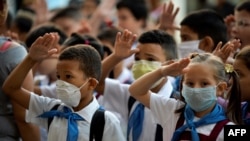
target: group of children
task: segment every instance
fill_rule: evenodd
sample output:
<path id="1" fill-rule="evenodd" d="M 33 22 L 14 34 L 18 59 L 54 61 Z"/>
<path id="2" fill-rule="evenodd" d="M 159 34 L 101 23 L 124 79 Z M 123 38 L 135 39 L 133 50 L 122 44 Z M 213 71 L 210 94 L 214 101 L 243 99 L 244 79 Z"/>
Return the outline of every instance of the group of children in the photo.
<path id="1" fill-rule="evenodd" d="M 27 38 L 28 53 L 19 64 L 15 67 L 4 81 L 2 88 L 3 92 L 13 101 L 28 110 L 25 116 L 25 120 L 46 129 L 48 141 L 61 140 L 74 141 L 78 140 L 89 141 L 87 140 L 120 141 L 126 140 L 133 141 L 158 141 L 199 140 L 224 141 L 224 125 L 250 125 L 248 86 L 250 82 L 250 47 L 244 35 L 248 33 L 247 29 L 241 28 L 249 28 L 245 14 L 249 16 L 250 2 L 246 1 L 238 5 L 235 12 L 235 24 L 230 35 L 226 33 L 228 28 L 223 20 L 216 12 L 209 10 L 200 10 L 189 14 L 182 20 L 180 29 L 182 44 L 191 49 L 186 49 L 184 54 L 180 57 L 181 50 L 172 35 L 165 28 L 153 29 L 142 32 L 137 28 L 129 27 L 123 30 L 117 30 L 112 36 L 109 43 L 103 48 L 103 44 L 108 42 L 104 35 L 97 36 L 102 42 L 93 37 L 69 31 L 61 34 L 54 25 L 44 25 L 32 30 Z M 33 90 L 23 86 L 33 70 L 33 74 L 42 73 L 48 75 L 48 87 L 36 86 Z M 174 18 L 178 12 L 171 1 L 163 9 L 165 13 L 160 18 L 159 27 L 175 28 L 172 22 L 162 23 L 170 17 Z M 136 13 L 133 4 L 124 1 L 117 4 L 121 16 L 127 12 Z M 133 78 L 126 82 L 115 78 L 124 70 L 129 70 Z M 141 28 L 145 26 L 144 13 L 138 12 L 138 21 Z M 122 64 L 119 68 L 119 64 L 133 55 L 134 60 L 131 66 Z M 63 13 L 56 15 L 52 21 L 58 21 Z M 79 19 L 79 14 L 73 16 Z M 110 76 L 111 72 L 117 75 Z"/>

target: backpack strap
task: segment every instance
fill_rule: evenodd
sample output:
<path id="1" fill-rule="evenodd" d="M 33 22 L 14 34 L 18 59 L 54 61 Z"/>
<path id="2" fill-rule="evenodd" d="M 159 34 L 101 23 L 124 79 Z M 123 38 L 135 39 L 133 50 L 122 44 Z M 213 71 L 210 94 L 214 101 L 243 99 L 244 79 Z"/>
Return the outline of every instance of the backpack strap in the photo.
<path id="1" fill-rule="evenodd" d="M 217 123 L 211 132 L 209 136 L 209 140 L 212 141 L 212 140 L 216 140 L 219 134 L 223 128 L 229 121 L 229 119 L 224 119 L 226 120 L 223 120 Z"/>
<path id="2" fill-rule="evenodd" d="M 157 124 L 156 132 L 155 137 L 155 141 L 163 141 L 163 129 L 161 125 L 159 124 Z"/>
<path id="3" fill-rule="evenodd" d="M 130 96 L 128 100 L 128 116 L 129 116 L 133 105 L 136 101 L 136 99 L 131 96 Z"/>
<path id="4" fill-rule="evenodd" d="M 54 105 L 50 111 L 55 110 L 57 110 L 60 105 L 61 104 L 57 104 L 55 105 Z M 50 125 L 53 120 L 53 116 L 52 118 L 48 118 L 48 131 L 50 126 Z"/>
<path id="5" fill-rule="evenodd" d="M 91 124 L 90 127 L 90 134 L 89 141 L 94 141 L 92 140 L 98 141 L 102 141 L 103 134 L 104 130 L 105 122 L 105 110 L 101 108 L 100 108 L 96 110 L 92 118 Z"/>

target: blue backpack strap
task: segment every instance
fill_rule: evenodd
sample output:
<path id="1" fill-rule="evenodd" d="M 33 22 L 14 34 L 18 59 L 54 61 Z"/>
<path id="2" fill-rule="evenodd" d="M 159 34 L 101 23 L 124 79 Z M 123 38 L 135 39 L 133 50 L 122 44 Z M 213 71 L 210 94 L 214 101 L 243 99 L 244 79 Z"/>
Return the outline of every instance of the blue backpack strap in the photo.
<path id="1" fill-rule="evenodd" d="M 102 141 L 103 134 L 104 130 L 105 122 L 105 111 L 101 106 L 100 108 L 96 110 L 92 118 L 91 124 L 90 127 L 90 134 L 89 141 L 94 141 L 92 140 L 98 141 Z"/>
<path id="2" fill-rule="evenodd" d="M 50 111 L 55 110 L 57 110 L 60 105 L 61 104 L 56 104 L 55 107 L 54 105 Z M 50 125 L 53 120 L 53 116 L 52 118 L 48 118 L 48 131 L 50 126 Z"/>

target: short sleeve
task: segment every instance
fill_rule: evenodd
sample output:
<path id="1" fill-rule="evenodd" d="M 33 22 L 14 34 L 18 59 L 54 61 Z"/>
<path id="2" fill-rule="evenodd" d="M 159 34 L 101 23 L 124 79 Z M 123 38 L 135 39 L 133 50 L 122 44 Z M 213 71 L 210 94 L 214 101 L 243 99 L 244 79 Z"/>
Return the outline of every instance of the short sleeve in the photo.
<path id="1" fill-rule="evenodd" d="M 105 111 L 105 126 L 103 136 L 103 141 L 125 141 L 125 137 L 122 131 L 121 125 L 120 122 L 116 116 L 112 113 L 108 111 Z"/>
<path id="2" fill-rule="evenodd" d="M 42 96 L 39 96 L 33 93 L 31 93 L 30 99 L 29 108 L 26 113 L 26 121 L 29 122 L 37 124 L 47 129 L 47 119 L 41 118 L 38 117 L 38 116 L 47 111 L 48 111 L 54 106 L 58 104 L 61 104 L 61 101 L 57 99 L 54 99 Z"/>

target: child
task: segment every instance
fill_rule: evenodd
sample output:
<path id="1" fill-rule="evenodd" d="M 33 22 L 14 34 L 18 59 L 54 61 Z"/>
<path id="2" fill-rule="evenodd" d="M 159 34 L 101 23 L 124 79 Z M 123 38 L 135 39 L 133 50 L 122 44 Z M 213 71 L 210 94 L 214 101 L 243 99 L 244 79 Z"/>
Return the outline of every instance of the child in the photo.
<path id="1" fill-rule="evenodd" d="M 120 30 L 118 28 L 114 27 L 107 27 L 101 31 L 100 32 L 97 37 L 102 43 L 105 47 L 104 49 L 107 51 L 107 55 L 106 56 L 110 55 L 113 52 L 115 43 L 116 36 L 119 31 L 120 33 Z M 133 81 L 134 80 L 131 72 L 128 68 L 123 65 L 124 61 L 123 63 L 124 60 L 122 61 L 114 67 L 114 68 L 110 73 L 109 78 L 113 78 L 118 80 L 122 83 L 131 84 Z"/>
<path id="2" fill-rule="evenodd" d="M 168 141 L 187 140 L 205 140 L 209 137 L 211 140 L 224 141 L 223 128 L 224 124 L 234 124 L 227 119 L 225 112 L 221 106 L 216 101 L 217 96 L 223 95 L 227 86 L 225 79 L 225 71 L 223 62 L 217 57 L 207 53 L 202 54 L 197 54 L 192 56 L 192 59 L 185 58 L 179 61 L 163 67 L 145 75 L 132 84 L 129 89 L 131 95 L 151 110 L 152 113 L 155 117 L 156 121 L 162 125 L 164 132 L 164 140 Z M 178 100 L 154 94 L 152 91 L 148 91 L 153 84 L 163 76 L 174 76 L 182 74 L 183 73 L 182 89 L 181 94 L 183 99 Z"/>
<path id="3" fill-rule="evenodd" d="M 235 61 L 233 65 L 234 69 L 237 73 L 239 77 L 239 80 L 241 92 L 242 96 L 241 101 L 246 103 L 242 106 L 242 117 L 245 125 L 250 125 L 250 115 L 249 108 L 250 110 L 249 103 L 250 99 L 249 95 L 250 89 L 249 90 L 250 76 L 250 48 L 249 46 L 245 46 L 236 56 Z"/>
<path id="4" fill-rule="evenodd" d="M 33 93 L 23 89 L 21 85 L 26 75 L 33 66 L 37 63 L 59 51 L 56 45 L 58 41 L 58 36 L 54 33 L 49 33 L 37 39 L 32 45 L 27 56 L 21 64 L 19 64 L 6 80 L 3 87 L 4 91 L 15 101 L 24 107 L 29 110 L 26 116 L 26 120 L 29 122 L 33 122 L 42 126 L 48 129 L 48 141 L 61 140 L 89 140 L 90 124 L 93 114 L 99 107 L 99 105 L 92 93 L 98 82 L 101 72 L 101 59 L 97 52 L 91 47 L 82 45 L 74 46 L 64 50 L 60 55 L 57 67 L 57 74 L 58 78 L 56 91 L 59 99 L 51 99 L 47 97 L 38 96 Z M 105 111 L 105 125 L 102 139 L 105 141 L 116 140 L 124 140 L 124 136 L 122 134 L 119 121 L 114 115 L 107 111 Z M 58 110 L 50 111 L 54 106 L 59 104 Z M 53 121 L 48 125 L 48 117 L 53 117 Z M 54 112 L 55 117 L 49 114 Z"/>
<path id="5" fill-rule="evenodd" d="M 90 27 L 88 22 L 85 16 L 84 18 L 81 12 L 80 8 L 70 6 L 72 7 L 67 7 L 62 9 L 55 13 L 55 14 L 51 19 L 50 21 L 61 27 L 64 32 L 69 36 L 73 33 L 77 32 L 80 33 L 87 33 L 90 31 Z"/>
<path id="6" fill-rule="evenodd" d="M 110 79 L 105 79 L 114 66 L 122 60 L 127 57 L 135 53 L 135 62 L 132 67 L 132 72 L 135 79 L 137 79 L 143 75 L 158 68 L 165 62 L 168 60 L 175 59 L 177 58 L 176 44 L 172 36 L 163 31 L 157 30 L 152 30 L 144 33 L 138 38 L 139 43 L 136 49 L 130 49 L 136 37 L 129 30 L 124 30 L 123 34 L 119 33 L 117 34 L 116 41 L 113 53 L 103 60 L 102 64 L 103 68 L 102 73 L 102 77 L 100 82 L 96 89 L 98 93 L 103 94 L 103 100 L 105 108 L 116 113 L 121 116 L 120 119 L 123 124 L 124 130 L 128 140 L 134 141 L 157 140 L 162 141 L 162 130 L 160 126 L 155 123 L 151 115 L 151 111 L 132 98 L 128 90 L 129 85 L 120 83 L 119 81 Z M 171 82 L 172 77 L 163 77 L 151 87 L 151 90 L 160 95 L 164 95 L 167 97 L 171 97 L 173 88 Z M 140 118 L 134 116 L 138 113 L 140 113 Z M 135 121 L 132 119 L 137 119 L 140 121 Z"/>
<path id="7" fill-rule="evenodd" d="M 250 25 L 250 1 L 242 1 L 242 2 L 238 4 L 235 8 L 234 16 L 235 22 L 235 23 L 232 29 L 232 33 L 234 38 L 240 39 L 240 40 L 242 44 L 241 48 L 244 48 L 245 46 L 250 44 L 249 38 L 248 38 L 250 35 L 249 27 Z"/>

